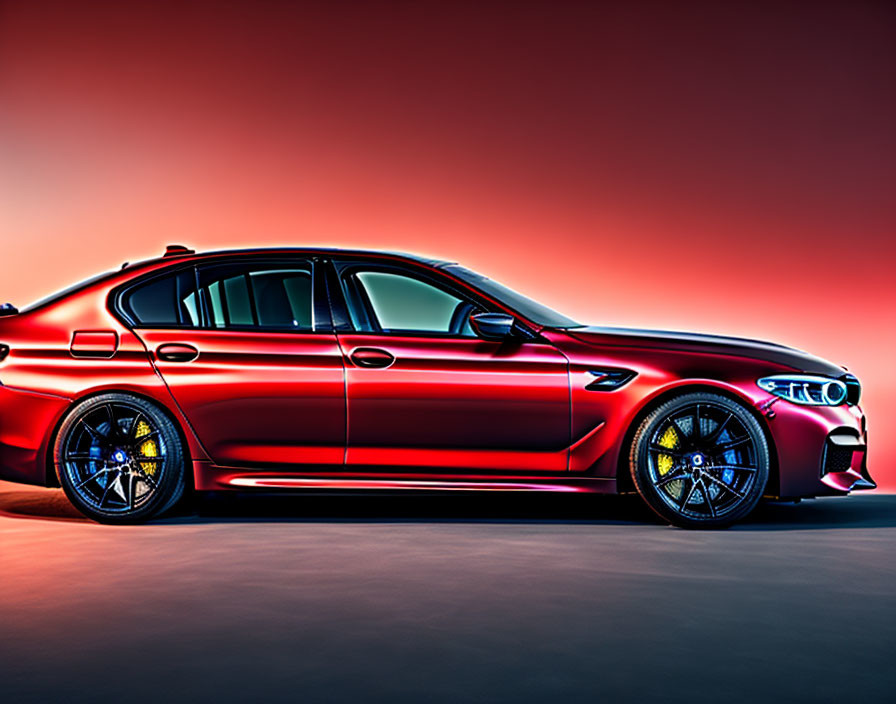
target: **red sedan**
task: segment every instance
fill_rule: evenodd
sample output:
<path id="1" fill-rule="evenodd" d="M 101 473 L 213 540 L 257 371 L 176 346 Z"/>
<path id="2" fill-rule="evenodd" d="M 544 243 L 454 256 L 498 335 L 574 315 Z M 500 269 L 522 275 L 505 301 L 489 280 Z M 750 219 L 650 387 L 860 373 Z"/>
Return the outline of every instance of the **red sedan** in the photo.
<path id="1" fill-rule="evenodd" d="M 144 521 L 171 508 L 188 491 L 252 490 L 444 490 L 636 492 L 665 520 L 683 527 L 723 527 L 747 515 L 762 497 L 800 498 L 875 487 L 866 469 L 866 433 L 858 380 L 843 368 L 793 349 L 765 342 L 694 334 L 587 327 L 457 264 L 401 254 L 321 249 L 240 250 L 200 254 L 172 245 L 164 256 L 100 276 L 22 310 L 0 307 L 0 478 L 62 488 L 78 510 L 99 521 L 117 523 Z"/>

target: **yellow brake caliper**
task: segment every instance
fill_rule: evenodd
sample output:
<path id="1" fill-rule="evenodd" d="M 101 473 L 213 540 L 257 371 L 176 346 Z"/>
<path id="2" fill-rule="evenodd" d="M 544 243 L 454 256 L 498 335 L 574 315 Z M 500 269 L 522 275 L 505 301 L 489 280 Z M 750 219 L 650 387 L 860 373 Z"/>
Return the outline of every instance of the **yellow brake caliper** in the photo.
<path id="1" fill-rule="evenodd" d="M 148 439 L 139 446 L 139 451 L 143 457 L 159 457 L 158 444 L 152 439 Z M 151 434 L 151 428 L 145 421 L 141 420 L 138 424 L 135 435 L 138 442 L 141 437 L 145 437 Z M 157 465 L 153 462 L 143 462 L 139 464 L 144 472 L 149 475 L 154 475 L 157 470 Z"/>
<path id="2" fill-rule="evenodd" d="M 658 442 L 660 446 L 670 449 L 674 449 L 678 443 L 678 436 L 674 428 L 670 426 L 665 432 Z M 657 465 L 660 475 L 664 475 L 668 473 L 674 465 L 674 460 L 671 455 L 659 454 L 657 460 Z"/>
<path id="3" fill-rule="evenodd" d="M 670 426 L 663 434 L 657 443 L 662 447 L 673 449 L 679 444 L 679 438 L 675 428 Z M 657 457 L 657 470 L 661 476 L 666 475 L 675 465 L 674 458 L 670 455 L 660 453 Z M 674 497 L 678 497 L 682 489 L 682 481 L 677 479 L 670 482 L 666 485 L 667 492 Z"/>

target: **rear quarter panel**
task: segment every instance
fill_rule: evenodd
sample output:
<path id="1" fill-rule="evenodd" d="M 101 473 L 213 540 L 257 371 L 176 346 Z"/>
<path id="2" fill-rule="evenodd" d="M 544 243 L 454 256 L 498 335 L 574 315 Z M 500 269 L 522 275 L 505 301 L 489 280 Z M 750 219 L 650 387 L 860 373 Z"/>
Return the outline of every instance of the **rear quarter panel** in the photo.
<path id="1" fill-rule="evenodd" d="M 206 459 L 205 454 L 173 400 L 166 386 L 154 369 L 147 351 L 139 339 L 108 311 L 107 302 L 109 291 L 130 276 L 124 276 L 81 291 L 59 302 L 18 315 L 0 319 L 0 342 L 11 347 L 8 356 L 0 364 L 0 474 L 4 478 L 38 484 L 54 483 L 50 461 L 55 430 L 68 410 L 80 400 L 105 392 L 126 392 L 146 397 L 166 409 L 178 422 L 183 429 L 193 460 Z M 73 336 L 76 331 L 115 332 L 118 347 L 110 357 L 91 357 L 71 352 Z"/>

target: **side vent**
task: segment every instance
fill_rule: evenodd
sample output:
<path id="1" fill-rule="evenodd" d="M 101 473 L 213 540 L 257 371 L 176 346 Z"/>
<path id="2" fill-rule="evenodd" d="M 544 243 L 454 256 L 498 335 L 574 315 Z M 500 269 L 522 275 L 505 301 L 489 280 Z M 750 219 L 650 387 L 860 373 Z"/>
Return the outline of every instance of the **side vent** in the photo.
<path id="1" fill-rule="evenodd" d="M 637 373 L 631 370 L 622 368 L 601 368 L 588 370 L 588 374 L 596 378 L 584 387 L 586 390 L 599 391 L 611 391 L 622 387 L 636 377 Z"/>
<path id="2" fill-rule="evenodd" d="M 8 355 L 10 351 L 10 347 L 4 344 L 0 344 L 0 362 L 2 362 Z"/>

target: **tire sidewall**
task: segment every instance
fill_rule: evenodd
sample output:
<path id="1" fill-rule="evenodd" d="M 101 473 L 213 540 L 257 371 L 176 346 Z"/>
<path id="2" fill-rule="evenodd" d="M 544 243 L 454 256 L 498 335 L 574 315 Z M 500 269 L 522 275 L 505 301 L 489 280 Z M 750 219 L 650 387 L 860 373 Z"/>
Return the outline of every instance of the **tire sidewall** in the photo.
<path id="1" fill-rule="evenodd" d="M 79 403 L 70 410 L 56 434 L 53 452 L 55 470 L 59 483 L 70 502 L 81 512 L 90 518 L 99 522 L 113 524 L 129 524 L 143 522 L 167 510 L 180 498 L 185 486 L 183 442 L 176 427 L 169 417 L 155 404 L 143 398 L 121 393 L 108 393 L 92 397 Z M 124 514 L 102 511 L 86 502 L 72 485 L 65 467 L 64 450 L 68 436 L 84 416 L 94 409 L 108 403 L 127 404 L 137 408 L 155 423 L 165 444 L 167 455 L 158 487 L 148 501 L 130 513 Z"/>
<path id="2" fill-rule="evenodd" d="M 646 416 L 639 426 L 633 438 L 629 457 L 631 474 L 638 492 L 653 511 L 670 523 L 679 527 L 703 529 L 724 528 L 740 520 L 753 511 L 763 494 L 768 480 L 770 459 L 769 445 L 761 424 L 745 406 L 727 396 L 709 392 L 692 392 L 680 395 L 662 404 Z M 755 479 L 747 495 L 731 510 L 718 518 L 697 519 L 680 514 L 669 506 L 659 494 L 661 490 L 655 487 L 650 477 L 648 447 L 650 439 L 658 426 L 677 410 L 696 403 L 703 403 L 721 406 L 735 415 L 748 432 L 755 445 L 757 471 Z"/>

